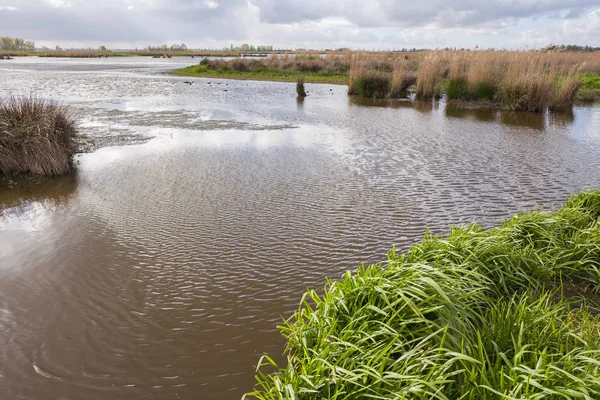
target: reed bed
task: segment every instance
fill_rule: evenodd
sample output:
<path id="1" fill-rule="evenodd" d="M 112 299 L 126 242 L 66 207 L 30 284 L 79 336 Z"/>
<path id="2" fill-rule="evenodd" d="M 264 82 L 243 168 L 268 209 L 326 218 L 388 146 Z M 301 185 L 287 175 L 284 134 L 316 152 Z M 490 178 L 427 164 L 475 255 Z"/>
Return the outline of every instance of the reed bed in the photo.
<path id="1" fill-rule="evenodd" d="M 586 87 L 586 81 L 595 83 L 600 74 L 600 53 L 591 52 L 493 51 L 444 51 L 404 52 L 333 52 L 325 54 L 273 54 L 260 60 L 240 58 L 229 60 L 204 58 L 200 64 L 176 71 L 179 75 L 211 76 L 242 79 L 249 78 L 295 81 L 301 75 L 306 76 L 307 81 L 317 82 L 348 83 L 348 94 L 369 98 L 398 98 L 409 97 L 413 94 L 417 99 L 426 100 L 440 97 L 445 93 L 448 100 L 456 103 L 475 102 L 516 111 L 568 111 L 577 99 L 597 97 L 598 89 L 585 89 L 585 96 L 580 95 L 580 86 Z"/>
<path id="2" fill-rule="evenodd" d="M 418 99 L 438 98 L 445 92 L 449 101 L 484 102 L 511 110 L 540 112 L 547 109 L 561 111 L 570 109 L 575 101 L 580 87 L 585 76 L 597 76 L 600 71 L 600 53 L 572 53 L 476 51 L 431 51 L 427 52 L 400 54 L 396 53 L 382 54 L 357 53 L 352 56 L 348 80 L 349 93 L 367 97 L 390 98 L 408 97 L 410 86 Z"/>
<path id="3" fill-rule="evenodd" d="M 498 399 L 600 399 L 600 318 L 598 314 L 600 274 L 600 189 L 571 196 L 561 210 L 554 213 L 536 211 L 519 214 L 495 229 L 485 230 L 475 225 L 454 229 L 446 236 L 426 235 L 423 241 L 402 254 L 390 250 L 387 263 L 374 265 L 346 273 L 341 281 L 329 281 L 322 296 L 313 290 L 306 293 L 297 312 L 280 328 L 287 341 L 287 366 L 280 369 L 268 355 L 262 358 L 258 369 L 256 390 L 244 398 L 269 399 Z"/>
<path id="4" fill-rule="evenodd" d="M 75 118 L 68 108 L 54 101 L 30 96 L 32 97 L 10 97 L 0 100 L 0 173 L 7 175 L 14 173 L 30 173 L 40 175 L 59 175 L 68 172 L 71 168 L 71 159 L 76 150 L 75 138 L 77 133 Z"/>

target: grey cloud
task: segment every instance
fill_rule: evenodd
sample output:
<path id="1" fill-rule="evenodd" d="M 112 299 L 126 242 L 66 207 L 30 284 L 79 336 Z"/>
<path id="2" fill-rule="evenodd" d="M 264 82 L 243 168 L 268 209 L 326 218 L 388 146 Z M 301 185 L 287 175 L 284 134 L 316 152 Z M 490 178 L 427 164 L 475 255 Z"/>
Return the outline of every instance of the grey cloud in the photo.
<path id="1" fill-rule="evenodd" d="M 486 42 L 495 47 L 509 43 L 526 29 L 538 29 L 555 25 L 568 21 L 576 22 L 585 19 L 592 9 L 600 9 L 599 0 L 439 0 L 417 1 L 376 0 L 34 0 L 0 0 L 0 34 L 49 43 L 59 42 L 81 43 L 83 47 L 92 42 L 150 45 L 176 42 L 202 46 L 208 43 L 222 45 L 250 41 L 281 45 L 337 47 L 350 46 L 371 48 L 381 46 L 409 46 L 423 44 L 430 46 L 461 45 Z M 563 34 L 582 37 L 576 29 Z M 520 27 L 514 22 L 523 20 L 527 28 Z M 597 38 L 585 44 L 598 45 Z"/>
<path id="2" fill-rule="evenodd" d="M 438 0 L 405 2 L 396 0 L 364 1 L 348 0 L 329 2 L 310 0 L 253 0 L 253 4 L 257 5 L 260 9 L 262 20 L 268 23 L 286 23 L 299 22 L 327 17 L 344 17 L 359 26 L 398 26 L 411 27 L 432 24 L 447 27 L 469 27 L 506 18 L 516 19 L 540 16 L 558 16 L 558 11 L 566 11 L 570 13 L 580 13 L 587 8 L 598 5 L 598 0 L 494 0 L 490 1 L 470 0 L 458 0 L 452 1 Z"/>
<path id="3" fill-rule="evenodd" d="M 137 1 L 107 0 L 100 4 L 95 1 L 83 0 L 68 7 L 57 7 L 44 1 L 22 0 L 17 10 L 11 10 L 9 18 L 2 18 L 8 11 L 0 11 L 0 18 L 4 35 L 30 38 L 34 40 L 57 41 L 81 41 L 136 42 L 144 41 L 150 44 L 158 44 L 168 41 L 182 41 L 188 38 L 236 39 L 243 40 L 248 33 L 239 29 L 236 24 L 231 24 L 226 31 L 223 27 L 231 11 L 246 5 L 245 0 L 220 0 L 217 8 L 206 6 L 206 1 L 188 0 L 155 1 L 149 2 Z"/>

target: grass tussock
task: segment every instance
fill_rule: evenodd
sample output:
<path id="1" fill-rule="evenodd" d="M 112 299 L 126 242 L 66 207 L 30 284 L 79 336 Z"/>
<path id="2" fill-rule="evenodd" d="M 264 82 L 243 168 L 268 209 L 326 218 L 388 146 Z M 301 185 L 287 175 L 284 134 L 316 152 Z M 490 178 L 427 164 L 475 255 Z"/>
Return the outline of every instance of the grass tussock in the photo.
<path id="1" fill-rule="evenodd" d="M 54 101 L 33 97 L 9 97 L 0 100 L 0 173 L 7 175 L 13 173 L 31 173 L 39 175 L 58 175 L 68 172 L 71 167 L 71 159 L 76 150 L 75 139 L 77 132 L 76 122 L 68 108 Z"/>
<path id="2" fill-rule="evenodd" d="M 302 76 L 301 75 L 298 79 L 296 86 L 296 88 L 297 96 L 303 98 L 307 96 L 307 94 L 305 90 L 304 81 L 304 77 Z"/>
<path id="3" fill-rule="evenodd" d="M 391 57 L 386 54 L 378 54 L 356 53 L 351 56 L 351 61 L 348 76 L 348 93 L 351 95 L 358 95 L 362 97 L 383 99 L 384 98 L 398 98 L 407 96 L 409 87 L 415 84 L 416 80 L 416 64 L 408 59 L 408 56 L 401 56 Z"/>
<path id="4" fill-rule="evenodd" d="M 539 211 L 522 213 L 490 231 L 474 226 L 454 228 L 448 236 L 427 236 L 403 255 L 391 250 L 387 263 L 374 265 L 346 273 L 341 281 L 329 281 L 323 295 L 311 290 L 304 297 L 298 311 L 280 328 L 287 341 L 288 366 L 279 369 L 268 355 L 262 358 L 258 373 L 256 390 L 244 397 L 260 399 L 487 399 L 600 399 L 600 318 L 598 311 L 600 276 L 600 190 L 573 195 L 559 211 L 551 214 Z"/>

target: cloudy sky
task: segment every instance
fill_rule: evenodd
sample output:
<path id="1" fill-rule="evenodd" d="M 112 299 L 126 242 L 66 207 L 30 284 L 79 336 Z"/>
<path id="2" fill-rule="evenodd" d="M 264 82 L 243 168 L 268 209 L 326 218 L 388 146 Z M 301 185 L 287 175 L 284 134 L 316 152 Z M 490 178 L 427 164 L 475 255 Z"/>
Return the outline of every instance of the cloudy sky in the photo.
<path id="1" fill-rule="evenodd" d="M 184 43 L 193 48 L 214 48 L 245 43 L 273 45 L 288 48 L 327 48 L 348 47 L 356 49 L 377 49 L 457 47 L 536 48 L 552 43 L 600 46 L 600 0 L 389 0 L 0 0 L 0 36 L 20 37 L 35 41 L 37 46 L 92 47 L 129 48 L 163 44 Z"/>

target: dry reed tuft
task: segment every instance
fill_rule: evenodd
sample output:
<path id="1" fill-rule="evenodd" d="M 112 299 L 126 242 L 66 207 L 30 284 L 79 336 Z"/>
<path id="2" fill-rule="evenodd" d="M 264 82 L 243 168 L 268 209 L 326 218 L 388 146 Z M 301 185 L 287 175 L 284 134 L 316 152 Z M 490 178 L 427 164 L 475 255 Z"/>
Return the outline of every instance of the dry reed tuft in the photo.
<path id="1" fill-rule="evenodd" d="M 417 76 L 416 91 L 417 98 L 428 99 L 441 96 L 441 84 L 440 79 L 445 77 L 448 71 L 443 65 L 443 61 L 445 57 L 445 52 L 431 52 L 425 56 L 419 65 Z"/>
<path id="2" fill-rule="evenodd" d="M 68 172 L 71 168 L 71 159 L 76 150 L 75 138 L 77 133 L 77 129 L 75 119 L 68 108 L 54 101 L 36 97 L 10 97 L 0 100 L 0 173 L 6 174 L 15 173 L 31 173 L 39 175 L 58 175 Z"/>

